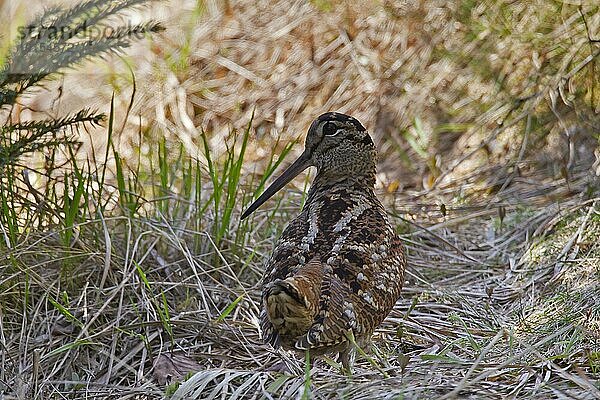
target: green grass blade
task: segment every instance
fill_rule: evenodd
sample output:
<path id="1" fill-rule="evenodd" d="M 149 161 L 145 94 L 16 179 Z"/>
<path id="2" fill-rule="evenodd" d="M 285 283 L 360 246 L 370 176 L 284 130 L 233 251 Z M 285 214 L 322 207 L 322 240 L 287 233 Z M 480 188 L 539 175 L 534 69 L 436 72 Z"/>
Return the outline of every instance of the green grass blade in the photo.
<path id="1" fill-rule="evenodd" d="M 216 321 L 217 322 L 222 322 L 235 308 L 238 304 L 245 296 L 245 294 L 241 294 L 243 295 L 238 296 L 233 302 L 228 305 L 225 309 L 219 316 Z"/>

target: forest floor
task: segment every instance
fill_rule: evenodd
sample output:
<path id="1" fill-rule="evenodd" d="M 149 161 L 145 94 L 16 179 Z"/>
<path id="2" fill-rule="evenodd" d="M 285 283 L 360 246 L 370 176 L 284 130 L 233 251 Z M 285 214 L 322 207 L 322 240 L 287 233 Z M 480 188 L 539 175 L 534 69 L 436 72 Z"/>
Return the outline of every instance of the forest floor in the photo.
<path id="1" fill-rule="evenodd" d="M 101 65 L 91 63 L 50 83 L 12 110 L 10 118 L 25 120 L 68 112 L 84 104 L 107 112 L 115 123 L 76 132 L 81 145 L 70 155 L 65 149 L 45 175 L 32 167 L 50 162 L 42 155 L 19 167 L 27 187 L 21 185 L 12 206 L 0 195 L 1 214 L 17 223 L 0 228 L 0 400 L 38 398 L 190 399 L 287 398 L 345 399 L 484 398 L 600 399 L 600 75 L 598 71 L 600 6 L 547 2 L 451 1 L 441 8 L 434 2 L 249 1 L 223 2 L 185 0 L 177 8 L 164 1 L 142 11 L 168 21 L 165 33 Z M 376 190 L 405 244 L 409 264 L 402 296 L 384 323 L 376 330 L 368 357 L 356 356 L 352 377 L 344 374 L 335 360 L 319 358 L 308 371 L 303 357 L 274 350 L 260 341 L 258 322 L 262 268 L 285 224 L 299 212 L 310 177 L 299 178 L 244 222 L 239 214 L 302 146 L 298 143 L 311 120 L 323 112 L 336 110 L 356 116 L 373 135 L 380 154 Z M 290 372 L 269 371 L 283 359 Z M 81 181 L 80 202 L 72 201 Z"/>
<path id="2" fill-rule="evenodd" d="M 20 269 L 11 276 L 4 274 L 4 281 L 16 282 L 17 275 L 27 283 L 2 292 L 3 380 L 13 391 L 6 398 L 29 398 L 33 392 L 50 399 L 60 393 L 68 398 L 161 398 L 166 390 L 177 398 L 354 398 L 564 398 L 591 399 L 600 397 L 600 206 L 598 197 L 585 198 L 580 195 L 565 196 L 565 182 L 524 181 L 514 195 L 526 195 L 522 202 L 503 207 L 445 205 L 445 215 L 427 199 L 393 196 L 398 210 L 392 213 L 405 241 L 409 264 L 403 296 L 373 338 L 372 360 L 357 356 L 352 377 L 346 376 L 334 361 L 317 360 L 310 372 L 305 371 L 303 358 L 278 352 L 260 342 L 258 325 L 261 268 L 279 232 L 298 209 L 296 204 L 260 212 L 248 222 L 245 242 L 238 244 L 225 240 L 216 246 L 210 232 L 159 220 L 121 217 L 92 220 L 83 225 L 72 247 L 65 248 L 55 234 L 33 235 L 9 255 Z M 291 372 L 283 374 L 268 370 L 283 358 Z M 571 182 L 572 189 L 589 183 L 587 173 Z"/>

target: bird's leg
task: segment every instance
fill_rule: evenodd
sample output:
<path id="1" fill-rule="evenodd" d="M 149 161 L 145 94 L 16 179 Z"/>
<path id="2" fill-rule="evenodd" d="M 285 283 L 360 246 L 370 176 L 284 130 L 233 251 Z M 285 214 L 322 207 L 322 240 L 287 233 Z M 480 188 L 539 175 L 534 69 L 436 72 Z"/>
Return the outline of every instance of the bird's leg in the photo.
<path id="1" fill-rule="evenodd" d="M 345 349 L 339 352 L 339 359 L 342 365 L 344 371 L 350 376 L 352 375 L 352 371 L 350 365 L 350 348 Z"/>
<path id="2" fill-rule="evenodd" d="M 290 375 L 298 374 L 300 370 L 298 364 L 294 365 L 293 360 L 294 358 L 290 359 L 289 354 L 290 353 L 280 348 L 276 352 L 277 356 L 278 354 L 279 361 L 273 364 L 268 367 L 267 366 L 263 367 L 265 371 L 278 373 L 285 374 L 292 374 Z"/>
<path id="3" fill-rule="evenodd" d="M 285 361 L 282 360 L 265 369 L 268 372 L 273 372 L 283 374 L 291 374 L 291 371 Z"/>

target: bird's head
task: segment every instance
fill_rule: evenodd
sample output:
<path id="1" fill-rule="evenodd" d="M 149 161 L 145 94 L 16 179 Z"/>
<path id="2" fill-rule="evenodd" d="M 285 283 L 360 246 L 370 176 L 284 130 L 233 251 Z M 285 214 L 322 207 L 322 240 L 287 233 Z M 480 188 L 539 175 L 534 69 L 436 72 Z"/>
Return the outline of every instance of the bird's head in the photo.
<path id="1" fill-rule="evenodd" d="M 317 179 L 336 181 L 347 179 L 363 180 L 372 187 L 375 177 L 376 152 L 374 144 L 369 134 L 359 121 L 350 116 L 335 112 L 330 112 L 321 115 L 311 124 L 306 138 L 304 151 L 263 193 L 242 215 L 241 219 L 244 219 L 306 168 L 313 166 L 317 168 Z"/>

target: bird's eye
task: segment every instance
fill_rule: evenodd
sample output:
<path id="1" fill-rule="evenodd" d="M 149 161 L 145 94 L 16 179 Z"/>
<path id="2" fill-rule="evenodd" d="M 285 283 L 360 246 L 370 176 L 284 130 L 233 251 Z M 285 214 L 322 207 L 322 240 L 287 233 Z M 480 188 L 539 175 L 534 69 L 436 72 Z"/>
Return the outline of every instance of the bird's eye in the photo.
<path id="1" fill-rule="evenodd" d="M 326 122 L 323 127 L 323 134 L 327 136 L 333 136 L 337 134 L 338 132 L 338 128 L 335 123 L 330 122 Z"/>

